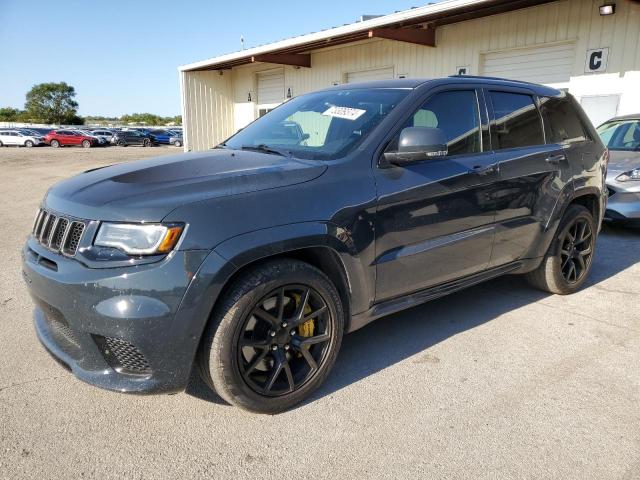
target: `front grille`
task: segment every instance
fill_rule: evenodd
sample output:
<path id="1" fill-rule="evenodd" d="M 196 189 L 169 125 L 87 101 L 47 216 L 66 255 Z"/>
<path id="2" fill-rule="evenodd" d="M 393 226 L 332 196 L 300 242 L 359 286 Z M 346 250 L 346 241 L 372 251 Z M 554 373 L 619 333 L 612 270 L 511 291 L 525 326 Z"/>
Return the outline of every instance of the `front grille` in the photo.
<path id="1" fill-rule="evenodd" d="M 33 228 L 33 234 L 40 244 L 51 250 L 62 253 L 69 256 L 73 256 L 76 254 L 85 226 L 84 222 L 56 215 L 44 209 L 40 209 L 36 217 Z"/>
<path id="2" fill-rule="evenodd" d="M 95 336 L 96 341 L 104 356 L 108 363 L 118 372 L 137 375 L 147 375 L 151 373 L 151 368 L 145 356 L 137 347 L 126 341 L 120 338 Z"/>

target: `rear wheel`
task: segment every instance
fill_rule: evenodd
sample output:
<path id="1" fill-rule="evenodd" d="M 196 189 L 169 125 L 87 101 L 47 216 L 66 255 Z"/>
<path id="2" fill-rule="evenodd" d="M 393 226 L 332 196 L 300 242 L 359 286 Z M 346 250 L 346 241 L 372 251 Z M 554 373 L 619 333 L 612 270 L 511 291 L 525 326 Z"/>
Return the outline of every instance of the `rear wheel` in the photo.
<path id="1" fill-rule="evenodd" d="M 175 142 L 174 140 L 174 145 L 175 147 L 179 147 L 183 145 L 182 144 L 180 141 L 176 140 Z"/>
<path id="2" fill-rule="evenodd" d="M 150 139 L 144 139 L 143 142 L 143 147 L 147 147 L 151 146 L 151 142 Z"/>
<path id="3" fill-rule="evenodd" d="M 533 286 L 541 290 L 557 294 L 570 294 L 578 291 L 585 281 L 592 265 L 597 231 L 596 223 L 590 211 L 583 206 L 574 204 L 567 209 L 555 238 L 540 266 L 535 270 L 525 275 L 528 281 Z"/>
<path id="4" fill-rule="evenodd" d="M 255 268 L 238 278 L 229 289 L 214 312 L 203 337 L 198 357 L 199 370 L 204 381 L 228 402 L 248 410 L 264 413 L 275 413 L 285 410 L 302 401 L 324 381 L 335 362 L 343 334 L 344 316 L 340 298 L 333 284 L 320 270 L 303 262 L 292 260 L 268 262 Z"/>
<path id="5" fill-rule="evenodd" d="M 116 146 L 120 146 L 123 147 L 127 146 L 126 142 L 123 140 L 118 140 L 116 144 L 118 145 Z"/>
<path id="6" fill-rule="evenodd" d="M 82 147 L 85 148 L 90 148 L 91 146 L 91 142 L 88 140 L 83 140 L 82 143 Z"/>
<path id="7" fill-rule="evenodd" d="M 34 145 L 33 141 L 29 140 L 25 141 L 25 147 L 30 148 L 34 146 Z"/>
<path id="8" fill-rule="evenodd" d="M 1 140 L 0 142 L 0 147 L 3 147 L 4 145 Z"/>
<path id="9" fill-rule="evenodd" d="M 56 148 L 60 147 L 60 144 L 58 140 L 51 140 L 50 145 L 52 146 L 50 147 Z"/>

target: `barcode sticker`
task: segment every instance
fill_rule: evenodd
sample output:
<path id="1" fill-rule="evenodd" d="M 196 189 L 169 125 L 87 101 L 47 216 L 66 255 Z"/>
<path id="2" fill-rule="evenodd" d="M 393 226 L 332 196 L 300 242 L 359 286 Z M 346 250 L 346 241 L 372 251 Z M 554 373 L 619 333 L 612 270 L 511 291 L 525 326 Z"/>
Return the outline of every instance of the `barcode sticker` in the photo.
<path id="1" fill-rule="evenodd" d="M 322 115 L 345 119 L 353 121 L 357 119 L 365 113 L 366 113 L 366 110 L 347 107 L 332 106 L 326 110 Z"/>

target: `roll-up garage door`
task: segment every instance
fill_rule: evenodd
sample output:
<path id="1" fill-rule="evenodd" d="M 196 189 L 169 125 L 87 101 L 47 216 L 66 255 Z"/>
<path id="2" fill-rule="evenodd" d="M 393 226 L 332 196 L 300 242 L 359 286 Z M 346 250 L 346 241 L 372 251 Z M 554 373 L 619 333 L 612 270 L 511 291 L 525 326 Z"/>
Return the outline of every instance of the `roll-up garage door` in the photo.
<path id="1" fill-rule="evenodd" d="M 483 55 L 482 64 L 482 74 L 487 76 L 500 77 L 543 84 L 552 84 L 568 82 L 572 71 L 575 57 L 575 44 L 559 44 L 557 45 L 540 46 L 504 51 L 487 53 Z"/>
<path id="2" fill-rule="evenodd" d="M 274 107 L 283 102 L 284 100 L 284 74 L 283 70 L 277 70 L 273 71 L 258 73 L 258 92 L 258 100 L 259 108 L 266 107 Z"/>
<path id="3" fill-rule="evenodd" d="M 361 82 L 378 80 L 393 79 L 393 70 L 392 66 L 387 68 L 375 69 L 355 72 L 351 72 L 347 73 L 347 83 L 356 83 Z"/>

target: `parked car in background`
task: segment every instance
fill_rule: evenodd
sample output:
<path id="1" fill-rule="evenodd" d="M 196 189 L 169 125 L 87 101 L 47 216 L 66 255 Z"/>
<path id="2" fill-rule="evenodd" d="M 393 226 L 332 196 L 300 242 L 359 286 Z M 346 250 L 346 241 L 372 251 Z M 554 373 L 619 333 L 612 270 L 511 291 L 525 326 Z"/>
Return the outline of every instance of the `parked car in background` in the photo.
<path id="1" fill-rule="evenodd" d="M 45 136 L 54 129 L 53 128 L 45 127 L 29 127 L 29 130 L 34 131 L 38 133 L 42 136 L 44 137 Z"/>
<path id="2" fill-rule="evenodd" d="M 140 145 L 146 147 L 157 145 L 157 141 L 148 134 L 143 133 L 136 130 L 124 130 L 126 131 L 115 132 L 111 139 L 110 143 L 119 146 Z"/>
<path id="3" fill-rule="evenodd" d="M 59 129 L 49 132 L 44 138 L 46 143 L 55 148 L 63 146 L 72 146 L 76 145 L 88 148 L 96 146 L 100 143 L 97 137 L 78 131 L 69 129 Z"/>
<path id="4" fill-rule="evenodd" d="M 107 142 L 108 143 L 110 142 L 112 137 L 113 137 L 114 132 L 110 130 L 104 129 L 96 129 L 90 131 L 90 134 L 99 138 L 101 138 Z"/>
<path id="5" fill-rule="evenodd" d="M 280 412 L 304 400 L 326 379 L 337 358 L 343 335 L 376 319 L 502 275 L 523 273 L 533 287 L 563 296 L 578 291 L 588 279 L 607 198 L 604 180 L 608 153 L 582 109 L 571 95 L 542 85 L 464 75 L 455 78 L 390 80 L 357 85 L 348 84 L 296 97 L 252 123 L 212 150 L 121 164 L 89 171 L 51 186 L 43 200 L 22 255 L 22 273 L 35 304 L 34 324 L 37 335 L 48 351 L 84 382 L 120 392 L 177 392 L 187 387 L 193 369 L 225 400 L 246 409 L 267 413 Z M 424 381 L 424 373 L 416 370 L 414 378 L 397 381 Z M 290 123 L 295 117 L 303 135 Z"/>
<path id="6" fill-rule="evenodd" d="M 640 225 L 640 113 L 612 118 L 598 127 L 597 130 L 603 142 L 609 151 L 609 162 L 606 181 L 609 197 L 605 218 L 610 221 L 631 224 Z"/>
<path id="7" fill-rule="evenodd" d="M 182 134 L 175 134 L 169 138 L 169 144 L 174 146 L 177 147 L 181 147 L 183 144 L 183 139 Z"/>
<path id="8" fill-rule="evenodd" d="M 159 144 L 170 144 L 170 138 L 175 135 L 175 132 L 169 130 L 159 129 L 151 130 L 148 132 L 151 138 L 152 138 Z"/>
<path id="9" fill-rule="evenodd" d="M 45 144 L 45 138 L 39 135 L 17 129 L 5 130 L 0 131 L 0 146 L 18 146 L 31 147 Z"/>

